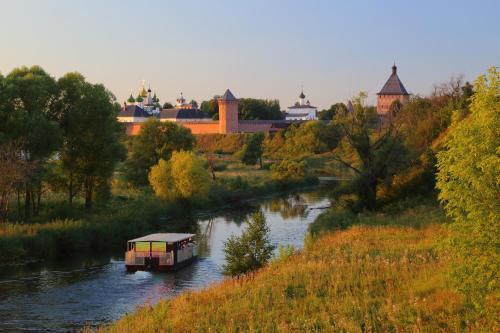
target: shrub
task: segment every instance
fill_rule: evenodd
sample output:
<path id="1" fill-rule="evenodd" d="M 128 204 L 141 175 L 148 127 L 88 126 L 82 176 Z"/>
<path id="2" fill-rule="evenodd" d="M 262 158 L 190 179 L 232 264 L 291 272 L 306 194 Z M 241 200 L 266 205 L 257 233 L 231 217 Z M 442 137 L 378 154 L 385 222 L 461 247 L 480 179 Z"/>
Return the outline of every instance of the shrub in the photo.
<path id="1" fill-rule="evenodd" d="M 250 271 L 260 268 L 268 262 L 273 253 L 274 247 L 270 242 L 269 236 L 270 230 L 266 223 L 265 217 L 262 212 L 257 212 L 252 215 L 251 219 L 247 220 L 248 225 L 245 231 L 239 237 L 232 235 L 225 243 L 224 248 L 226 263 L 224 266 L 224 273 L 232 276 L 244 274 Z"/>

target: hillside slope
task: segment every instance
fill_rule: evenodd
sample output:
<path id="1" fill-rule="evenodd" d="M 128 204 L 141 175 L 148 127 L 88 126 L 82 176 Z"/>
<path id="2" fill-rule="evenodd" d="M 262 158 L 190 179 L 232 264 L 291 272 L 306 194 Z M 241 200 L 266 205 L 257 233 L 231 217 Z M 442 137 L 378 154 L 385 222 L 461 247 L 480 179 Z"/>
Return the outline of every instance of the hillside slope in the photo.
<path id="1" fill-rule="evenodd" d="M 478 320 L 469 313 L 460 296 L 446 286 L 446 272 L 449 265 L 449 257 L 438 249 L 438 240 L 447 233 L 442 225 L 443 215 L 437 208 L 406 211 L 393 225 L 380 226 L 369 222 L 380 220 L 380 216 L 365 219 L 366 224 L 352 227 L 345 231 L 331 232 L 314 241 L 309 241 L 304 251 L 274 263 L 252 275 L 241 279 L 229 279 L 202 291 L 185 293 L 175 299 L 164 301 L 153 307 L 145 307 L 113 324 L 99 330 L 111 332 L 269 332 L 426 332 L 494 331 L 494 323 Z M 418 221 L 419 228 L 398 226 L 399 222 Z"/>

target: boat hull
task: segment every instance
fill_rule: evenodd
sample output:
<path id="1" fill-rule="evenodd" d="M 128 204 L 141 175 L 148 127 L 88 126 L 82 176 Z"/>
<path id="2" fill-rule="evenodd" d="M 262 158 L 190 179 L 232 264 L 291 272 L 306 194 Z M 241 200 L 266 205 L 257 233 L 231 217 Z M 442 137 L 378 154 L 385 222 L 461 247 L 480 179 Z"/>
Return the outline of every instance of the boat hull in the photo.
<path id="1" fill-rule="evenodd" d="M 125 265 L 128 272 L 145 271 L 158 271 L 162 272 L 173 271 L 177 270 L 190 264 L 194 261 L 198 259 L 198 256 L 194 256 L 190 258 L 179 263 L 172 265 Z"/>

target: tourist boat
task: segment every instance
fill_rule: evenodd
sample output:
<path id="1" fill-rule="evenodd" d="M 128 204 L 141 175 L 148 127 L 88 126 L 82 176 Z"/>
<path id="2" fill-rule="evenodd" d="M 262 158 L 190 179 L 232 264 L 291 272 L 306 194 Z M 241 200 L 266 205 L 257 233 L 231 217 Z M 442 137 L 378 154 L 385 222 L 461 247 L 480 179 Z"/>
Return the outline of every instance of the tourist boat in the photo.
<path id="1" fill-rule="evenodd" d="M 188 264 L 198 257 L 197 246 L 194 241 L 194 234 L 184 233 L 156 233 L 127 241 L 127 251 L 125 254 L 125 262 L 127 271 L 134 272 L 139 270 L 144 271 L 164 271 L 175 270 L 183 266 Z"/>

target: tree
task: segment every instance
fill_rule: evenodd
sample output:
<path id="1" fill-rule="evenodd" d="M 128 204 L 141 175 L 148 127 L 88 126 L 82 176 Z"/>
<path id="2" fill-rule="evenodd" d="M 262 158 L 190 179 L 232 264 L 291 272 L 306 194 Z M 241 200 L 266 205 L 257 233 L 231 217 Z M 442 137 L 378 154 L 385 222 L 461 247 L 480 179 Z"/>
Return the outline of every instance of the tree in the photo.
<path id="1" fill-rule="evenodd" d="M 224 243 L 224 248 L 226 264 L 224 266 L 224 273 L 233 276 L 244 274 L 248 272 L 262 267 L 269 261 L 273 254 L 275 247 L 271 244 L 269 236 L 270 231 L 263 213 L 259 211 L 253 214 L 247 221 L 247 227 L 239 237 L 233 235 Z"/>
<path id="2" fill-rule="evenodd" d="M 167 102 L 164 103 L 162 108 L 165 109 L 172 109 L 174 107 L 171 103 Z"/>
<path id="3" fill-rule="evenodd" d="M 9 142 L 0 144 L 0 222 L 5 221 L 8 213 L 10 196 L 17 185 L 23 183 L 29 173 L 29 166 L 25 159 L 22 156 L 21 146 L 13 142 Z"/>
<path id="4" fill-rule="evenodd" d="M 149 176 L 149 180 L 152 187 L 158 197 L 167 200 L 174 200 L 179 199 L 186 200 L 194 198 L 202 198 L 208 194 L 211 184 L 211 177 L 207 167 L 207 163 L 205 159 L 198 157 L 194 152 L 182 151 L 172 153 L 171 161 L 160 160 L 158 164 L 152 167 Z"/>
<path id="5" fill-rule="evenodd" d="M 272 158 L 294 159 L 313 155 L 330 151 L 338 145 L 338 132 L 333 123 L 326 124 L 320 121 L 309 121 L 299 125 L 293 125 L 286 131 L 276 133 L 273 137 L 269 137 L 266 141 L 264 145 L 266 149 L 265 155 Z"/>
<path id="6" fill-rule="evenodd" d="M 263 149 L 262 145 L 264 140 L 264 132 L 258 132 L 252 134 L 248 136 L 245 144 L 240 152 L 241 156 L 241 160 L 244 164 L 251 165 L 256 164 L 258 160 L 262 169 L 262 157 Z"/>
<path id="7" fill-rule="evenodd" d="M 80 73 L 69 73 L 59 79 L 58 83 L 61 93 L 60 98 L 58 102 L 60 125 L 64 133 L 64 143 L 60 152 L 61 170 L 66 179 L 66 186 L 68 193 L 68 202 L 71 204 L 80 187 L 76 184 L 81 184 L 83 188 L 86 208 L 90 208 L 94 200 L 94 195 L 97 191 L 102 194 L 102 190 L 109 188 L 108 183 L 114 171 L 117 162 L 125 158 L 125 149 L 121 143 L 122 129 L 116 118 L 119 108 L 113 95 L 101 85 L 88 83 Z"/>
<path id="8" fill-rule="evenodd" d="M 327 109 L 320 111 L 318 116 L 320 120 L 333 120 L 336 114 L 339 113 L 345 113 L 347 112 L 347 108 L 345 104 L 343 103 L 337 103 L 332 105 L 331 105 L 329 109 Z"/>
<path id="9" fill-rule="evenodd" d="M 271 166 L 271 174 L 273 179 L 282 182 L 293 181 L 298 182 L 304 179 L 306 172 L 306 166 L 305 161 L 297 161 L 284 159 L 280 162 L 276 163 Z"/>
<path id="10" fill-rule="evenodd" d="M 279 100 L 267 100 L 248 98 L 243 98 L 239 99 L 238 108 L 239 119 L 248 120 L 276 120 L 283 119 L 283 114 L 280 109 Z"/>
<path id="11" fill-rule="evenodd" d="M 153 117 L 142 123 L 140 132 L 132 141 L 129 157 L 126 163 L 126 177 L 136 185 L 146 185 L 147 183 L 149 169 L 154 165 L 158 164 L 161 159 L 166 161 L 170 159 L 173 151 L 190 150 L 194 147 L 195 139 L 190 130 L 180 125 L 173 122 L 161 122 Z"/>
<path id="12" fill-rule="evenodd" d="M 41 182 L 44 171 L 43 164 L 55 151 L 60 146 L 62 138 L 55 116 L 55 103 L 57 96 L 57 86 L 55 80 L 37 65 L 30 68 L 24 67 L 14 69 L 5 79 L 5 90 L 0 94 L 4 100 L 4 123 L 2 127 L 4 138 L 21 144 L 22 155 L 29 167 L 30 172 L 25 179 L 24 187 L 25 193 L 25 218 L 29 219 L 32 212 L 37 215 L 41 196 Z"/>
<path id="13" fill-rule="evenodd" d="M 344 114 L 338 114 L 335 119 L 335 123 L 342 141 L 333 158 L 353 172 L 355 178 L 352 184 L 359 200 L 360 208 L 366 208 L 370 210 L 375 210 L 377 206 L 377 189 L 381 182 L 389 182 L 395 174 L 408 166 L 407 150 L 405 146 L 396 115 L 391 115 L 380 120 L 374 108 L 364 106 L 365 94 L 361 93 L 354 101 L 354 111 Z"/>
<path id="14" fill-rule="evenodd" d="M 454 221 L 451 226 L 452 234 L 449 239 L 456 262 L 454 275 L 457 286 L 477 307 L 482 308 L 485 296 L 498 291 L 498 283 L 500 236 L 500 184 L 499 180 L 500 160 L 499 154 L 500 140 L 500 75 L 496 67 L 491 67 L 486 76 L 480 76 L 475 83 L 475 93 L 471 98 L 470 114 L 464 119 L 453 123 L 447 135 L 446 149 L 438 154 L 438 165 L 437 186 L 440 191 L 439 198 L 444 205 L 447 213 Z"/>
<path id="15" fill-rule="evenodd" d="M 212 119 L 217 120 L 218 118 L 218 111 L 219 113 L 218 106 L 218 102 L 219 96 L 215 95 L 211 100 L 207 101 L 203 101 L 200 106 L 200 110 L 209 115 Z"/>

